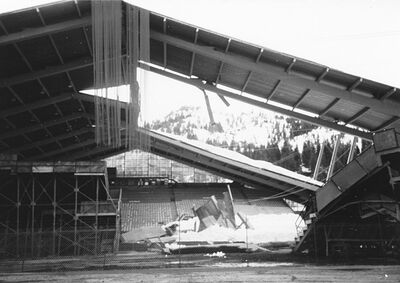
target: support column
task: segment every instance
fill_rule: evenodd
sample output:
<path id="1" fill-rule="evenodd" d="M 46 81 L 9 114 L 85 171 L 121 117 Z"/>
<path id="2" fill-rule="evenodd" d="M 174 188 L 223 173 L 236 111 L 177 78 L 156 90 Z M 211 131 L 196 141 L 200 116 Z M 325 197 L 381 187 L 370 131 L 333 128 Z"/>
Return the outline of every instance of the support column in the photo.
<path id="1" fill-rule="evenodd" d="M 96 206 L 95 223 L 95 253 L 97 256 L 98 252 L 98 219 L 99 201 L 99 176 L 97 176 L 96 179 Z"/>
<path id="2" fill-rule="evenodd" d="M 75 175 L 75 180 L 74 197 L 75 195 L 74 204 L 74 255 L 77 255 L 77 233 L 78 211 L 78 194 L 79 190 L 78 183 L 78 177 L 79 176 Z"/>
<path id="3" fill-rule="evenodd" d="M 334 168 L 336 160 L 338 149 L 340 142 L 340 138 L 339 134 L 336 138 L 336 139 L 332 155 L 329 167 L 328 169 L 327 178 L 326 178 L 327 180 L 330 179 L 334 172 Z"/>
<path id="4" fill-rule="evenodd" d="M 16 177 L 17 185 L 17 194 L 16 205 L 17 209 L 16 216 L 17 220 L 16 218 L 16 253 L 18 259 L 20 255 L 19 239 L 20 237 L 20 208 L 21 204 L 20 199 L 20 177 L 18 173 Z"/>
<path id="5" fill-rule="evenodd" d="M 53 204 L 52 202 L 53 208 L 53 241 L 52 245 L 53 245 L 52 249 L 52 253 L 54 257 L 56 254 L 56 235 L 57 233 L 56 228 L 56 224 L 57 210 L 56 212 L 57 206 L 57 197 L 56 199 L 57 191 L 57 185 L 56 174 L 54 174 L 53 185 Z"/>
<path id="6" fill-rule="evenodd" d="M 325 254 L 327 258 L 329 255 L 329 245 L 328 232 L 325 224 L 324 228 L 325 240 Z"/>
<path id="7" fill-rule="evenodd" d="M 325 144 L 325 142 L 324 142 L 322 143 L 321 144 L 320 149 L 317 160 L 314 171 L 313 178 L 313 179 L 317 180 L 318 178 L 319 171 L 323 155 Z"/>
<path id="8" fill-rule="evenodd" d="M 32 173 L 32 194 L 31 205 L 32 209 L 31 218 L 31 257 L 33 257 L 34 253 L 34 240 L 35 218 L 34 220 L 35 214 L 35 204 L 36 206 L 35 199 L 35 177 Z"/>
<path id="9" fill-rule="evenodd" d="M 357 137 L 355 136 L 354 136 L 351 143 L 350 148 L 350 149 L 348 157 L 346 164 L 350 163 L 353 159 L 356 145 L 357 141 Z"/>

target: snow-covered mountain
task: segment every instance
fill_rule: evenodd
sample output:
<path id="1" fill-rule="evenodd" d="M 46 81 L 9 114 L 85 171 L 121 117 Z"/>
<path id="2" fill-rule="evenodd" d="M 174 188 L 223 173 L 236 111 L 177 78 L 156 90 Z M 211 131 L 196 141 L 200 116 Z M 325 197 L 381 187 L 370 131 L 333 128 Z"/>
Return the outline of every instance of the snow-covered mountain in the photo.
<path id="1" fill-rule="evenodd" d="M 240 152 L 253 159 L 265 160 L 294 171 L 300 172 L 304 174 L 311 173 L 314 169 L 321 142 L 326 141 L 327 145 L 324 152 L 324 157 L 322 161 L 322 168 L 328 167 L 335 137 L 339 134 L 341 138 L 341 142 L 338 153 L 339 160 L 336 164 L 336 169 L 340 168 L 345 164 L 349 147 L 352 137 L 348 135 L 340 134 L 335 131 L 314 126 L 292 118 L 259 109 L 251 109 L 229 108 L 213 112 L 215 123 L 211 124 L 206 109 L 199 107 L 184 106 L 176 111 L 170 113 L 162 120 L 153 121 L 148 127 L 154 130 L 182 136 L 186 138 L 200 141 Z"/>

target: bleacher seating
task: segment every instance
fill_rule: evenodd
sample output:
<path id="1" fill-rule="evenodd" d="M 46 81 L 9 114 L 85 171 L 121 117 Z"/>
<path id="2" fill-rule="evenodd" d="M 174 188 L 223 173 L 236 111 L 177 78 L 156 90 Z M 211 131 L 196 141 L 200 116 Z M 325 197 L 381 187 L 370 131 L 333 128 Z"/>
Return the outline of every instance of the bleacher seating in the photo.
<path id="1" fill-rule="evenodd" d="M 152 227 L 159 226 L 175 220 L 180 215 L 193 215 L 193 206 L 196 209 L 205 204 L 210 198 L 210 196 L 215 195 L 217 199 L 222 198 L 222 194 L 228 190 L 226 184 L 177 184 L 171 187 L 161 186 L 147 186 L 139 187 L 135 186 L 122 188 L 121 221 L 122 232 L 126 232 L 145 227 Z M 269 196 L 261 190 L 257 190 L 245 188 L 238 186 L 232 186 L 231 191 L 237 211 L 247 215 L 252 215 L 261 213 L 268 214 L 292 213 L 290 209 L 283 200 L 264 200 L 264 198 Z"/>

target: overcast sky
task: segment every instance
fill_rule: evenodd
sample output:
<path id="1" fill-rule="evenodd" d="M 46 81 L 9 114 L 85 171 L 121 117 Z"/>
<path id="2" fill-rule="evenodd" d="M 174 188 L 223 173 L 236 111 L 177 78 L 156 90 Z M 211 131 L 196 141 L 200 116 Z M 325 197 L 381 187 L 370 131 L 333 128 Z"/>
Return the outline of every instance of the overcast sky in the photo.
<path id="1" fill-rule="evenodd" d="M 400 65 L 400 22 L 398 15 L 400 8 L 400 0 L 336 0 L 332 1 L 322 0 L 206 0 L 199 1 L 179 0 L 129 0 L 129 2 L 176 19 L 232 37 L 328 66 L 352 74 L 400 88 L 400 78 L 398 69 Z M 204 100 L 201 92 L 196 88 L 185 86 L 154 75 L 148 75 L 146 91 L 153 106 L 158 111 L 152 111 L 155 118 L 159 118 L 167 112 L 177 107 L 180 103 L 204 106 Z M 1 1 L 0 12 L 8 11 L 50 2 L 41 0 L 20 0 L 16 1 Z M 213 107 L 225 107 L 219 100 L 211 96 Z"/>

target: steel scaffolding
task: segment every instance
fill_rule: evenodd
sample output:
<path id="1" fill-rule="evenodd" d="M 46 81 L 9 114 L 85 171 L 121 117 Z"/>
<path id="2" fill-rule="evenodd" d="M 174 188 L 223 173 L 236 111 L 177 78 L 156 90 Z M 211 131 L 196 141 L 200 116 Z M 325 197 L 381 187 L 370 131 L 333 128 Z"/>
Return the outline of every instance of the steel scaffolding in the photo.
<path id="1" fill-rule="evenodd" d="M 119 239 L 119 202 L 112 198 L 109 190 L 106 166 L 104 162 L 70 162 L 56 163 L 4 161 L 0 163 L 0 257 L 7 258 L 34 258 L 52 256 L 98 254 L 118 251 Z"/>

